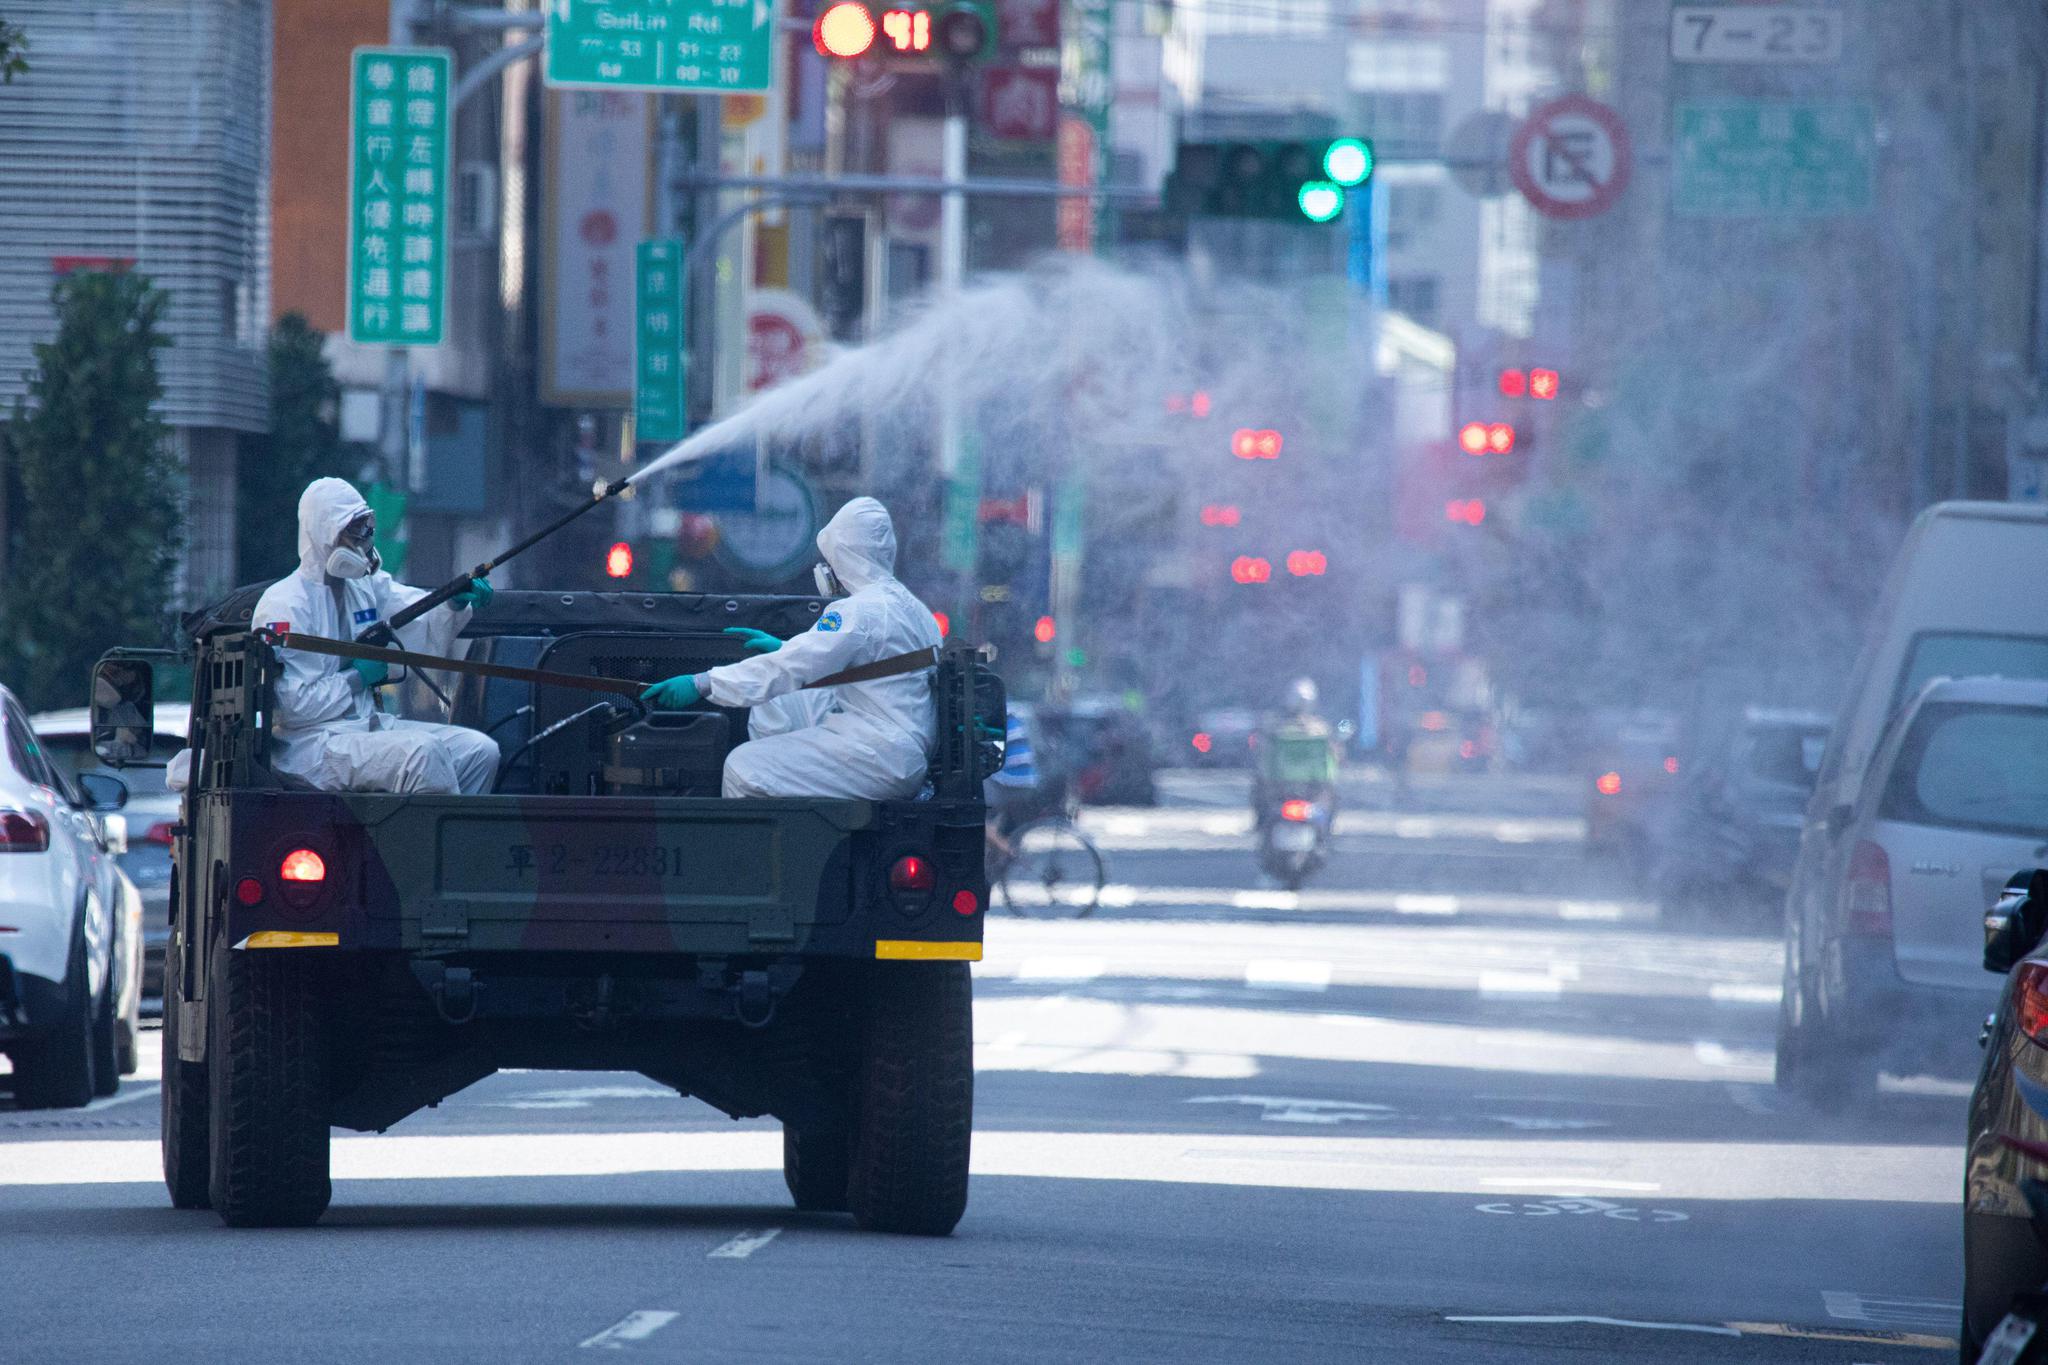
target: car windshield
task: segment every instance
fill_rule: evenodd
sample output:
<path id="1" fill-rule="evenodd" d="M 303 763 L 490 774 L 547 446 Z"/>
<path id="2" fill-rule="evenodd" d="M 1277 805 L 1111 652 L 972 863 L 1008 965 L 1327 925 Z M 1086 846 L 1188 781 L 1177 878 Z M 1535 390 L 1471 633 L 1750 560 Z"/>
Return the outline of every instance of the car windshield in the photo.
<path id="1" fill-rule="evenodd" d="M 2048 679 L 2048 639 L 1976 633 L 1928 633 L 1916 638 L 1895 698 L 1895 705 L 1910 699 L 1935 678 L 1993 676 L 2023 679 Z"/>
<path id="2" fill-rule="evenodd" d="M 129 767 L 117 771 L 107 769 L 92 752 L 88 737 L 83 734 L 40 735 L 43 751 L 52 763 L 74 778 L 81 772 L 111 771 L 127 785 L 131 800 L 168 795 L 165 768 Z M 159 733 L 152 739 L 152 758 L 167 763 L 185 744 L 184 737 Z"/>
<path id="3" fill-rule="evenodd" d="M 2028 707 L 1991 707 L 1956 704 L 1928 707 L 1916 722 L 1902 749 L 1882 810 L 1887 817 L 1912 823 L 2028 833 L 2048 831 L 2048 710 Z"/>
<path id="4" fill-rule="evenodd" d="M 1749 775 L 1757 780 L 1790 786 L 1810 787 L 1818 770 L 1827 732 L 1819 729 L 1778 725 L 1756 727 L 1752 732 L 1747 763 Z"/>

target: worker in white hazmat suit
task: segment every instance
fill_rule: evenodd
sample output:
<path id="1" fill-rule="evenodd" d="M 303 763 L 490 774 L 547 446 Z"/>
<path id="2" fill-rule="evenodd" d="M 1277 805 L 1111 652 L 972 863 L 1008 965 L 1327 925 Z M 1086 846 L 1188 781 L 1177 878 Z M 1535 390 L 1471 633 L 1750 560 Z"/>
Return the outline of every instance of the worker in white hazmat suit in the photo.
<path id="1" fill-rule="evenodd" d="M 648 688 L 644 698 L 665 709 L 681 709 L 704 699 L 722 706 L 751 707 L 750 740 L 734 749 L 724 768 L 723 794 L 728 797 L 824 797 L 903 800 L 915 796 L 925 782 L 936 717 L 929 668 L 805 693 L 804 686 L 847 669 L 938 647 L 942 640 L 934 615 L 893 576 L 898 546 L 891 519 L 879 501 L 862 496 L 847 503 L 817 535 L 819 592 L 831 598 L 814 628 L 785 643 L 762 631 L 739 630 L 756 656 L 701 673 L 680 675 Z"/>
<path id="2" fill-rule="evenodd" d="M 374 689 L 389 680 L 387 665 L 377 661 L 339 659 L 302 650 L 279 650 L 283 670 L 276 687 L 272 766 L 323 790 L 434 794 L 481 793 L 491 790 L 499 760 L 497 742 L 473 729 L 401 719 L 381 712 Z M 342 479 L 322 478 L 309 485 L 299 501 L 299 569 L 264 592 L 252 615 L 255 626 L 350 642 L 427 593 L 399 583 L 381 569 L 374 543 L 374 515 L 353 487 Z M 467 589 L 397 632 L 403 647 L 418 652 L 447 655 L 474 608 L 487 603 L 493 592 L 487 580 L 475 578 Z"/>

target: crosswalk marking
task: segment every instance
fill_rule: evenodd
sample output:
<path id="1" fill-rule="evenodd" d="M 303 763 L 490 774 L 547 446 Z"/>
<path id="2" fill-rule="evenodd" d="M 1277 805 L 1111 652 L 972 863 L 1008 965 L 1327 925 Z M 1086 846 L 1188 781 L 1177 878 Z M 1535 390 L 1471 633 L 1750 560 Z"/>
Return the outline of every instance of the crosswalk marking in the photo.
<path id="1" fill-rule="evenodd" d="M 629 1343 L 643 1340 L 676 1319 L 680 1315 L 675 1311 L 658 1310 L 639 1310 L 627 1315 L 623 1320 L 578 1343 L 584 1348 L 621 1350 Z"/>

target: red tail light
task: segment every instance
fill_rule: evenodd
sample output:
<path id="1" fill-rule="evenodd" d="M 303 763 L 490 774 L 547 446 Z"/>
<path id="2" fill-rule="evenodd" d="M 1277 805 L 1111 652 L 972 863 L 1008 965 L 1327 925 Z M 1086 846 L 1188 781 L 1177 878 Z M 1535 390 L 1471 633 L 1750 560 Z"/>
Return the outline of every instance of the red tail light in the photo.
<path id="1" fill-rule="evenodd" d="M 1192 746 L 1197 752 L 1205 754 L 1211 752 L 1213 745 L 1213 739 L 1211 735 L 1205 732 L 1199 732 L 1193 735 L 1191 742 Z"/>
<path id="2" fill-rule="evenodd" d="M 324 861 L 318 853 L 310 849 L 301 848 L 292 851 L 285 856 L 280 865 L 279 874 L 282 881 L 298 883 L 323 883 L 327 874 Z"/>
<path id="3" fill-rule="evenodd" d="M 1620 774 L 1614 770 L 1601 775 L 1595 782 L 1596 789 L 1600 794 L 1609 796 L 1619 794 L 1622 789 L 1622 779 Z"/>
<path id="4" fill-rule="evenodd" d="M 0 853 L 46 851 L 49 846 L 49 827 L 45 817 L 34 811 L 0 810 Z"/>
<path id="5" fill-rule="evenodd" d="M 1288 799 L 1283 802 L 1281 809 L 1282 820 L 1293 822 L 1305 822 L 1311 820 L 1313 813 L 1313 804 L 1306 799 Z"/>
<path id="6" fill-rule="evenodd" d="M 895 892 L 922 895 L 927 895 L 934 889 L 936 882 L 935 870 L 927 859 L 914 855 L 901 857 L 891 868 L 889 877 L 891 889 Z"/>
<path id="7" fill-rule="evenodd" d="M 1844 893 L 1848 931 L 1856 935 L 1891 937 L 1893 929 L 1889 860 L 1884 848 L 1872 842 L 1859 842 L 1851 856 Z"/>
<path id="8" fill-rule="evenodd" d="M 2037 961 L 2023 961 L 2015 974 L 2014 999 L 2017 1022 L 2022 1032 L 2035 1042 L 2048 1045 L 2048 963 Z"/>
<path id="9" fill-rule="evenodd" d="M 169 847 L 174 843 L 174 826 L 172 822 L 159 821 L 151 824 L 142 837 L 144 842 L 154 843 Z"/>
<path id="10" fill-rule="evenodd" d="M 245 877 L 238 882 L 236 888 L 236 897 L 238 902 L 245 907 L 252 907 L 263 902 L 266 893 L 263 883 L 254 877 Z"/>
<path id="11" fill-rule="evenodd" d="M 962 916 L 970 916 L 978 912 L 980 908 L 979 899 L 975 891 L 963 889 L 956 893 L 952 901 L 953 909 Z"/>

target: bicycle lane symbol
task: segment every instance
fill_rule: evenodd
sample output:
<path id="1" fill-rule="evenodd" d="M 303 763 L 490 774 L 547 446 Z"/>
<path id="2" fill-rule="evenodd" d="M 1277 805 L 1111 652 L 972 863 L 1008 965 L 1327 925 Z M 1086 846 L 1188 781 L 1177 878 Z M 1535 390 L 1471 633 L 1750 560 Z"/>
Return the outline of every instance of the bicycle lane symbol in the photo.
<path id="1" fill-rule="evenodd" d="M 1475 1211 L 1489 1215 L 1528 1217 L 1545 1217 L 1571 1215 L 1584 1216 L 1597 1215 L 1620 1221 L 1644 1223 L 1673 1223 L 1689 1221 L 1689 1215 L 1681 1211 L 1665 1209 L 1645 1209 L 1617 1204 L 1611 1201 L 1590 1197 L 1559 1197 L 1530 1202 L 1509 1201 L 1475 1204 Z"/>

